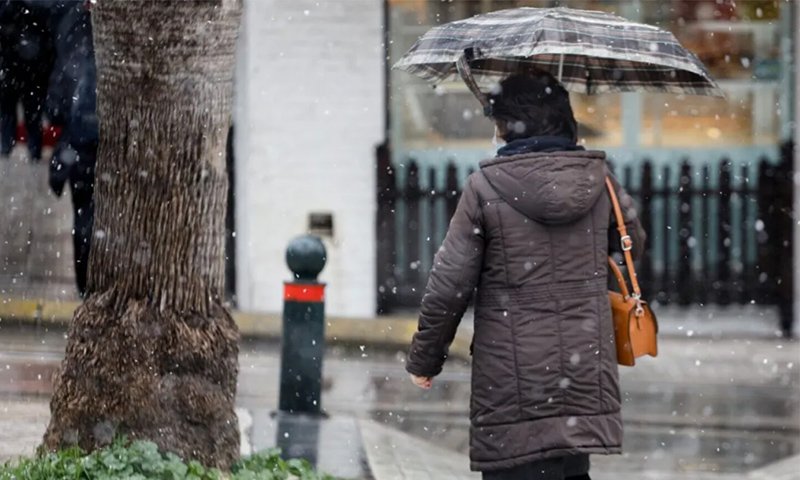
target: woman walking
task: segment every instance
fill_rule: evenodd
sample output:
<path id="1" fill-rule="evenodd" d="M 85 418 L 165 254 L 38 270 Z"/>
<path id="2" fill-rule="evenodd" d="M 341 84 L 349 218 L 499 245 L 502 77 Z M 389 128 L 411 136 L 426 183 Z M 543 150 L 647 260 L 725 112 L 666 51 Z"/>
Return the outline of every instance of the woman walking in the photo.
<path id="1" fill-rule="evenodd" d="M 444 241 L 435 258 L 421 306 L 418 331 L 414 336 L 406 366 L 415 384 L 428 389 L 441 370 L 464 310 L 474 294 L 475 317 L 473 346 L 470 447 L 471 469 L 483 472 L 483 479 L 589 480 L 589 454 L 621 453 L 622 429 L 614 334 L 607 294 L 607 254 L 620 248 L 604 180 L 609 173 L 604 152 L 586 151 L 577 144 L 577 127 L 566 90 L 549 74 L 537 71 L 513 75 L 501 82 L 499 92 L 490 96 L 491 112 L 498 133 L 506 142 L 494 158 L 481 163 L 480 170 L 469 177 Z M 645 238 L 631 199 L 613 178 L 637 256 Z"/>

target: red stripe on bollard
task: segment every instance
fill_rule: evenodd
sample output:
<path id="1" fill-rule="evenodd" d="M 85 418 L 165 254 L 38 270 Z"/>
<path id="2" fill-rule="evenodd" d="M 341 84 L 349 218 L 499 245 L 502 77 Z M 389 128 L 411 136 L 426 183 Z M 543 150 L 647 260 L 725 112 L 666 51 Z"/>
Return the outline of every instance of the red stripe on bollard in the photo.
<path id="1" fill-rule="evenodd" d="M 324 302 L 324 284 L 299 284 L 287 283 L 284 287 L 284 301 L 309 302 Z"/>

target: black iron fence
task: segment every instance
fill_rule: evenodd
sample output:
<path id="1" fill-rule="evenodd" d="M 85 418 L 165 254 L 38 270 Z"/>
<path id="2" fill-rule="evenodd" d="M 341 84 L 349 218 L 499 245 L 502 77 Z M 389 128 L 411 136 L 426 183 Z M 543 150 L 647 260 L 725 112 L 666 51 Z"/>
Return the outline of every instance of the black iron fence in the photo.
<path id="1" fill-rule="evenodd" d="M 779 162 L 760 159 L 749 164 L 733 165 L 725 158 L 702 166 L 687 159 L 679 165 L 657 166 L 647 160 L 616 172 L 625 187 L 638 201 L 640 214 L 648 236 L 645 255 L 637 269 L 647 299 L 664 304 L 769 304 L 787 308 L 791 301 L 792 262 L 791 255 L 792 209 L 791 148 L 786 147 Z M 443 166 L 423 167 L 412 159 L 402 165 L 392 165 L 385 147 L 378 150 L 378 304 L 380 313 L 418 306 L 434 254 L 440 245 L 458 201 L 464 179 L 471 171 L 462 171 L 452 162 Z"/>

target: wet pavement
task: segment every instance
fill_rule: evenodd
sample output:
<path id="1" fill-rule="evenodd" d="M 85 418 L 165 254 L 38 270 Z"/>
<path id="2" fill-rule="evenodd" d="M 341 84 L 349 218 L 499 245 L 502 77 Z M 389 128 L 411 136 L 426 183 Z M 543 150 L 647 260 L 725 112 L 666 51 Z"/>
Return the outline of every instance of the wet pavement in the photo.
<path id="1" fill-rule="evenodd" d="M 774 339 L 722 339 L 687 337 L 662 338 L 660 357 L 621 371 L 626 432 L 624 456 L 593 458 L 594 478 L 712 479 L 736 478 L 800 453 L 800 344 Z M 322 404 L 328 416 L 325 420 L 276 416 L 279 368 L 278 343 L 267 341 L 244 341 L 240 357 L 241 372 L 237 405 L 243 432 L 243 451 L 248 452 L 278 445 L 291 454 L 311 457 L 321 469 L 345 478 L 389 478 L 436 478 L 436 463 L 451 471 L 450 478 L 468 478 L 466 453 L 468 445 L 469 364 L 463 361 L 451 360 L 430 391 L 419 390 L 409 382 L 403 368 L 404 352 L 361 345 L 329 347 L 325 357 Z M 63 354 L 65 339 L 63 330 L 0 325 L 0 458 L 30 453 L 39 440 L 49 417 L 47 403 L 51 389 L 51 378 Z"/>
<path id="2" fill-rule="evenodd" d="M 621 369 L 625 429 L 624 456 L 594 457 L 594 472 L 638 474 L 646 472 L 683 473 L 687 479 L 702 472 L 719 473 L 739 473 L 754 470 L 781 459 L 800 453 L 800 402 L 798 362 L 800 358 L 799 344 L 772 340 L 727 340 L 666 338 L 661 340 L 661 353 L 659 359 L 644 359 L 636 368 Z M 390 409 L 373 414 L 376 418 L 404 431 L 466 453 L 469 424 L 463 412 L 467 410 L 468 378 L 439 382 L 426 401 L 418 404 L 416 394 L 397 401 L 405 406 L 400 412 Z M 392 388 L 386 384 L 380 391 L 386 392 Z M 444 407 L 437 412 L 433 405 Z"/>
<path id="3" fill-rule="evenodd" d="M 276 446 L 289 458 L 305 458 L 322 470 L 343 478 L 371 478 L 357 417 L 345 415 L 333 415 L 326 417 L 313 417 L 301 415 L 277 414 L 273 409 L 257 409 L 249 411 L 253 418 L 252 426 L 248 434 L 254 451 L 258 451 Z"/>
<path id="4" fill-rule="evenodd" d="M 52 194 L 48 185 L 50 148 L 46 148 L 41 162 L 30 162 L 26 146 L 18 145 L 9 156 L 0 156 L 0 196 L 3 200 L 3 206 L 0 210 L 0 237 L 2 241 L 3 266 L 0 270 L 0 295 L 18 298 L 48 298 L 54 300 L 76 300 L 72 251 L 72 220 L 73 216 L 69 188 L 60 199 Z"/>

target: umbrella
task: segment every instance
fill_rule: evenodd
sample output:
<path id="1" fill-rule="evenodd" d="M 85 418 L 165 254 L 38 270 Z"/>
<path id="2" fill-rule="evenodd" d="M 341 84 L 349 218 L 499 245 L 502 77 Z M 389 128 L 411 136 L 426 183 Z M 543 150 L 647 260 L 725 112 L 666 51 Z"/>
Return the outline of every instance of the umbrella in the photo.
<path id="1" fill-rule="evenodd" d="M 509 75 L 531 67 L 549 72 L 561 82 L 567 90 L 588 94 L 611 92 L 641 91 L 696 95 L 725 96 L 700 60 L 682 46 L 671 33 L 651 25 L 633 22 L 610 13 L 564 8 L 529 8 L 525 7 L 488 13 L 434 27 L 421 37 L 393 67 L 416 75 L 436 84 L 460 76 L 484 106 L 486 113 L 490 114 L 490 107 L 484 91 Z"/>

